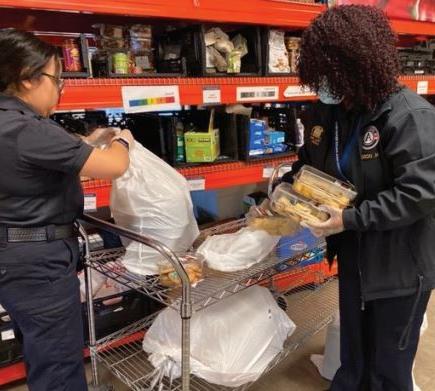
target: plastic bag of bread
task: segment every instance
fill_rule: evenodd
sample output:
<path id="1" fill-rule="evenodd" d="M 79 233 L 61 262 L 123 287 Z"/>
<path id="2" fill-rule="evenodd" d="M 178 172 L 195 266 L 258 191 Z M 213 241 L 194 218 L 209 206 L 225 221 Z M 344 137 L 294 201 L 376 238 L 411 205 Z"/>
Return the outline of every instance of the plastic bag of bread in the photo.
<path id="1" fill-rule="evenodd" d="M 194 285 L 198 282 L 203 279 L 203 257 L 199 255 L 194 255 L 189 254 L 179 257 L 188 276 L 191 284 Z M 166 261 L 159 262 L 159 282 L 162 286 L 169 287 L 178 287 L 182 285 L 181 279 L 173 266 L 170 262 Z"/>

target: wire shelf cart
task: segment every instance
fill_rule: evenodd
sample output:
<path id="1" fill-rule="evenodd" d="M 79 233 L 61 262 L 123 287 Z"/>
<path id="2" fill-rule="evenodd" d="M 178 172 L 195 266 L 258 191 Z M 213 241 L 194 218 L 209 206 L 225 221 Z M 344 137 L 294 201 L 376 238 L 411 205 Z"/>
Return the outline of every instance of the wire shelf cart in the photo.
<path id="1" fill-rule="evenodd" d="M 167 288 L 159 284 L 159 276 L 141 276 L 129 272 L 122 266 L 122 257 L 125 252 L 124 248 L 94 251 L 90 251 L 90 240 L 86 229 L 81 224 L 80 232 L 85 244 L 85 277 L 86 284 L 93 385 L 96 390 L 99 386 L 98 363 L 105 365 L 110 371 L 133 390 L 139 391 L 156 389 L 160 391 L 178 390 L 183 391 L 203 391 L 212 390 L 229 391 L 230 388 L 212 384 L 190 374 L 190 320 L 193 313 L 204 309 L 255 284 L 261 284 L 276 293 L 277 302 L 287 313 L 296 325 L 296 330 L 286 341 L 283 349 L 270 363 L 266 369 L 265 374 L 286 358 L 288 354 L 326 326 L 331 320 L 338 306 L 337 278 L 324 274 L 321 267 L 310 267 L 308 271 L 301 271 L 300 266 L 309 258 L 321 266 L 319 259 L 325 244 L 323 239 L 311 242 L 309 246 L 295 246 L 291 253 L 280 248 L 280 244 L 262 261 L 245 270 L 229 273 L 215 271 L 205 267 L 204 278 L 192 287 L 189 278 L 178 256 L 163 244 L 147 237 L 86 215 L 83 222 L 88 226 L 101 229 L 148 246 L 160 253 L 174 268 L 181 281 L 181 288 Z M 136 290 L 179 312 L 182 324 L 181 345 L 181 378 L 172 381 L 162 376 L 158 376 L 142 347 L 142 339 L 158 314 L 151 315 L 108 336 L 97 341 L 95 335 L 95 321 L 92 294 L 92 272 L 101 273 L 131 289 Z M 208 236 L 233 233 L 246 226 L 246 219 L 241 219 L 203 230 L 193 245 L 194 251 Z M 274 276 L 282 270 L 286 271 L 286 276 L 291 277 L 285 286 L 285 290 L 277 288 Z M 269 196 L 281 169 L 290 164 L 284 163 L 275 168 L 269 182 Z M 243 391 L 250 387 L 252 382 L 230 390 Z"/>
<path id="2" fill-rule="evenodd" d="M 165 257 L 174 267 L 182 282 L 181 288 L 167 288 L 160 286 L 158 276 L 141 276 L 128 272 L 122 265 L 120 260 L 125 251 L 123 248 L 94 251 L 89 251 L 89 235 L 82 225 L 80 231 L 85 243 L 85 257 L 91 362 L 94 388 L 99 386 L 98 364 L 103 364 L 116 376 L 133 390 L 229 390 L 229 388 L 211 384 L 190 374 L 190 319 L 193 312 L 199 311 L 248 287 L 260 283 L 273 289 L 273 276 L 279 272 L 277 266 L 285 263 L 288 267 L 297 269 L 299 263 L 306 258 L 306 253 L 325 244 L 320 240 L 310 248 L 301 250 L 290 258 L 278 257 L 279 251 L 275 250 L 263 261 L 244 271 L 231 273 L 218 272 L 205 268 L 205 278 L 194 287 L 190 285 L 189 278 L 176 254 L 163 245 L 151 239 L 86 215 L 84 219 L 86 226 L 102 229 L 152 247 Z M 157 378 L 155 369 L 147 359 L 147 355 L 142 348 L 142 340 L 145 333 L 157 315 L 156 313 L 148 317 L 97 341 L 95 337 L 95 322 L 92 295 L 92 273 L 96 271 L 103 274 L 162 303 L 179 311 L 182 321 L 182 377 L 171 382 L 166 378 Z M 337 288 L 335 278 L 320 279 L 313 276 L 310 283 L 302 285 L 295 279 L 288 288 L 288 292 L 280 292 L 279 300 L 284 300 L 287 312 L 296 325 L 296 330 L 286 342 L 283 350 L 269 365 L 266 372 L 273 368 L 302 343 L 329 323 L 337 307 Z M 246 221 L 242 219 L 202 231 L 194 246 L 198 246 L 207 236 L 233 232 L 246 225 Z M 245 384 L 236 390 L 246 390 L 252 384 Z M 111 266 L 106 266 L 109 261 Z"/>

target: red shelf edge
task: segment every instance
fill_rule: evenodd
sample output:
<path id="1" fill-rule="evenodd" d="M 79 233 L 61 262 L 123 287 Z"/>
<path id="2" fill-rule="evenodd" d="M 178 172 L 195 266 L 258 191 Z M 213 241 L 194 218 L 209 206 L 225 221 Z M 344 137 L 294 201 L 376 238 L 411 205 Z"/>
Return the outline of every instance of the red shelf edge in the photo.
<path id="1" fill-rule="evenodd" d="M 317 99 L 316 95 L 284 97 L 284 90 L 290 86 L 299 86 L 299 80 L 294 77 L 253 77 L 227 78 L 161 78 L 139 79 L 73 79 L 67 80 L 64 94 L 58 107 L 58 111 L 67 110 L 108 108 L 122 107 L 121 86 L 146 86 L 179 85 L 181 105 L 203 105 L 203 89 L 208 86 L 218 86 L 221 90 L 221 104 L 228 104 L 238 103 L 236 92 L 237 87 L 250 86 L 277 86 L 279 90 L 279 96 L 277 100 L 270 100 L 269 102 L 304 101 L 311 101 Z M 428 94 L 435 94 L 435 75 L 422 75 L 420 76 L 401 76 L 400 81 L 416 92 L 418 81 L 429 81 Z M 268 102 L 266 99 L 260 102 Z"/>

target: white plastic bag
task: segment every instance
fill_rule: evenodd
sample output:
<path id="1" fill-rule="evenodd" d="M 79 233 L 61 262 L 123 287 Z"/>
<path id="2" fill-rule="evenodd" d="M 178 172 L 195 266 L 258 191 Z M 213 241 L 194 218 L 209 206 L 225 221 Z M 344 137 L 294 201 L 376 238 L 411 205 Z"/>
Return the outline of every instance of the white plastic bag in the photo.
<path id="1" fill-rule="evenodd" d="M 268 289 L 258 286 L 253 286 L 208 308 L 194 314 L 191 320 L 191 373 L 211 383 L 218 384 L 229 387 L 237 387 L 246 383 L 255 381 L 262 373 L 271 361 L 283 348 L 283 343 L 294 331 L 296 326 L 278 306 Z M 163 375 L 175 379 L 181 375 L 181 321 L 179 313 L 169 307 L 160 313 L 145 336 L 143 343 L 144 350 L 150 354 L 149 358 L 151 362 L 158 370 L 157 376 Z"/>
<path id="2" fill-rule="evenodd" d="M 113 182 L 111 197 L 111 208 L 113 216 L 117 224 L 157 240 L 168 246 L 173 252 L 182 252 L 189 249 L 199 233 L 198 227 L 194 216 L 192 203 L 186 179 L 174 169 L 155 155 L 136 142 L 134 147 L 130 154 L 130 167 L 124 175 Z M 122 262 L 128 270 L 134 273 L 145 275 L 158 274 L 158 262 L 164 258 L 152 248 L 123 238 L 123 243 L 127 250 Z"/>
<path id="3" fill-rule="evenodd" d="M 129 288 L 106 276 L 96 271 L 92 271 L 92 297 L 95 299 L 106 297 L 127 291 Z M 78 275 L 79 280 L 80 284 L 80 288 L 81 302 L 86 302 L 86 296 L 85 271 L 81 271 Z M 110 262 L 105 265 L 110 270 L 120 272 L 120 267 L 119 263 L 114 262 Z"/>
<path id="4" fill-rule="evenodd" d="M 260 230 L 252 230 L 249 228 L 241 228 L 238 232 L 229 234 L 215 235 L 207 238 L 198 249 L 197 252 L 204 256 L 209 267 L 216 270 L 226 272 L 232 272 L 246 269 L 263 260 L 275 247 L 281 237 L 270 235 L 264 231 Z"/>

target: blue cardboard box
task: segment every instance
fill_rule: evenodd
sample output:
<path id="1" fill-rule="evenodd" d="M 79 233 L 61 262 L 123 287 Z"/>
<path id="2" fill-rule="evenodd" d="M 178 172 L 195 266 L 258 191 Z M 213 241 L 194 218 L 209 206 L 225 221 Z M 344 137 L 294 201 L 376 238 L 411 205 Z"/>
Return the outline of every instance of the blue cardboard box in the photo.
<path id="1" fill-rule="evenodd" d="M 250 119 L 249 136 L 249 150 L 253 150 L 261 148 L 264 144 L 264 134 L 266 127 L 265 122 L 261 120 L 255 119 Z"/>
<path id="2" fill-rule="evenodd" d="M 266 131 L 264 132 L 265 144 L 270 145 L 281 144 L 285 142 L 285 132 L 279 131 Z"/>
<path id="3" fill-rule="evenodd" d="M 308 253 L 307 256 L 298 266 L 306 266 L 320 262 L 324 259 L 325 249 L 320 244 L 320 240 L 313 235 L 311 233 L 308 229 L 304 229 L 297 232 L 295 235 L 282 237 L 277 245 L 276 251 L 277 257 L 281 260 L 289 259 L 302 253 Z M 276 266 L 276 270 L 281 272 L 287 270 L 293 266 L 284 262 Z"/>

